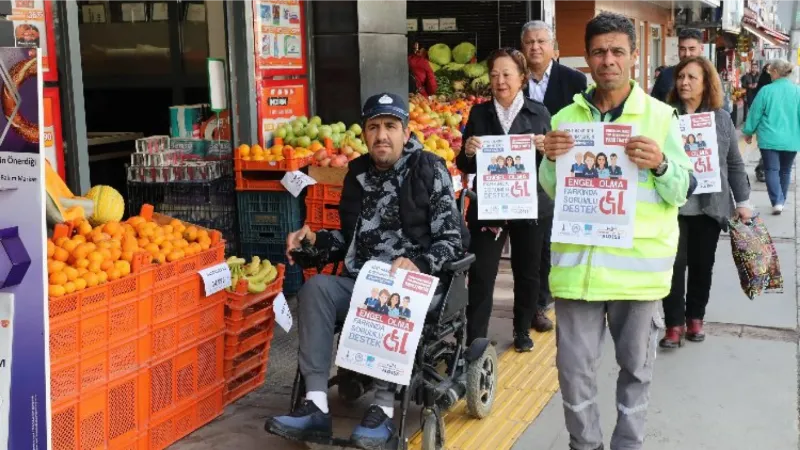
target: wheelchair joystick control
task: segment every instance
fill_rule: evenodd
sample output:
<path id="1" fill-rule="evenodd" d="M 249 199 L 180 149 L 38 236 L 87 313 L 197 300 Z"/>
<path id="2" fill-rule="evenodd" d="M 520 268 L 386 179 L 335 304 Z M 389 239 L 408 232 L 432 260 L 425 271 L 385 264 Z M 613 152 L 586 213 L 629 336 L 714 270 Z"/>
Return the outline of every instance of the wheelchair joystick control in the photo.
<path id="1" fill-rule="evenodd" d="M 313 245 L 308 239 L 305 238 L 301 240 L 301 247 L 294 249 L 289 252 L 293 260 L 302 268 L 316 268 L 321 273 L 329 258 L 329 251 L 326 249 L 320 249 Z"/>

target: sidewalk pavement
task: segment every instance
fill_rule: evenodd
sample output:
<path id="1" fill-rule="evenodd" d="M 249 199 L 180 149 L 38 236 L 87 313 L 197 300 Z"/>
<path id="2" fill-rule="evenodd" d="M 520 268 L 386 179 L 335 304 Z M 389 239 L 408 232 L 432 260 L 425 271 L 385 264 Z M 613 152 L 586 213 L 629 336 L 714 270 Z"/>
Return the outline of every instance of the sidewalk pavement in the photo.
<path id="1" fill-rule="evenodd" d="M 798 311 L 796 283 L 797 245 L 800 241 L 796 228 L 797 196 L 791 195 L 782 216 L 772 216 L 765 185 L 756 181 L 752 173 L 759 156 L 757 151 L 747 151 L 746 158 L 753 187 L 752 201 L 769 229 L 780 257 L 784 286 L 783 294 L 769 294 L 749 300 L 742 292 L 731 254 L 730 242 L 726 234 L 719 242 L 710 301 L 707 313 L 707 340 L 700 344 L 689 342 L 677 351 L 658 351 L 652 387 L 645 450 L 744 450 L 749 449 L 798 450 Z M 512 448 L 520 450 L 568 450 L 569 437 L 565 429 L 561 397 L 558 393 Z M 617 415 L 614 393 L 618 368 L 614 359 L 612 340 L 607 336 L 602 363 L 598 372 L 599 402 L 606 446 L 610 438 Z"/>

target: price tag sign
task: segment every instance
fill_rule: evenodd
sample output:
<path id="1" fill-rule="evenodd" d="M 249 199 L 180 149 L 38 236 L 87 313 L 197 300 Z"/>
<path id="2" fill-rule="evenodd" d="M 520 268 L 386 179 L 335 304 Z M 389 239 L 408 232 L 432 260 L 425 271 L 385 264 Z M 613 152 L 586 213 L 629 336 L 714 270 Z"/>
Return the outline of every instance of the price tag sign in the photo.
<path id="1" fill-rule="evenodd" d="M 281 328 L 282 328 L 288 333 L 292 326 L 293 318 L 285 297 L 281 291 L 277 296 L 273 304 L 273 309 L 275 316 L 275 320 Z"/>
<path id="2" fill-rule="evenodd" d="M 231 286 L 231 273 L 227 263 L 223 262 L 203 270 L 199 271 L 204 283 L 206 297 L 210 296 L 226 288 Z"/>
<path id="3" fill-rule="evenodd" d="M 287 172 L 281 181 L 281 183 L 294 197 L 298 197 L 304 188 L 310 185 L 316 184 L 316 180 L 299 171 L 294 171 L 292 172 Z"/>

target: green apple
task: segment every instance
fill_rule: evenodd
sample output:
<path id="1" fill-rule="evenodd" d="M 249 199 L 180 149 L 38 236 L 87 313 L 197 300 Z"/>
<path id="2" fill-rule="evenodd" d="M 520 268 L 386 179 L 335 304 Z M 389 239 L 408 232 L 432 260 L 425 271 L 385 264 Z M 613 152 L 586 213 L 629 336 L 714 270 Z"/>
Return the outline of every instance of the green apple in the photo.
<path id="1" fill-rule="evenodd" d="M 275 131 L 274 136 L 283 139 L 285 139 L 287 135 L 287 130 L 285 127 L 281 126 Z"/>
<path id="2" fill-rule="evenodd" d="M 336 124 L 340 133 L 344 133 L 347 129 L 346 125 L 343 122 L 339 121 L 341 122 L 337 122 Z"/>
<path id="3" fill-rule="evenodd" d="M 304 116 L 302 116 L 298 119 L 303 125 L 306 125 L 310 122 L 309 121 L 308 117 Z"/>
<path id="4" fill-rule="evenodd" d="M 322 119 L 318 116 L 313 116 L 309 122 L 309 124 L 313 124 L 319 127 L 320 126 L 322 125 Z"/>
<path id="5" fill-rule="evenodd" d="M 311 144 L 311 140 L 308 136 L 304 136 L 297 139 L 297 144 L 299 147 L 308 148 Z"/>
<path id="6" fill-rule="evenodd" d="M 362 129 L 360 125 L 355 123 L 351 125 L 350 130 L 351 131 L 357 136 L 360 136 L 362 133 Z"/>
<path id="7" fill-rule="evenodd" d="M 293 129 L 293 133 L 294 135 L 299 137 L 304 135 L 305 133 L 304 127 L 301 125 L 299 126 L 295 125 Z"/>
<path id="8" fill-rule="evenodd" d="M 319 134 L 319 128 L 314 124 L 309 124 L 305 130 L 305 134 L 312 139 L 316 139 Z"/>
<path id="9" fill-rule="evenodd" d="M 332 127 L 329 125 L 323 125 L 319 127 L 319 136 L 324 139 L 324 138 L 328 138 L 332 137 L 333 133 Z"/>

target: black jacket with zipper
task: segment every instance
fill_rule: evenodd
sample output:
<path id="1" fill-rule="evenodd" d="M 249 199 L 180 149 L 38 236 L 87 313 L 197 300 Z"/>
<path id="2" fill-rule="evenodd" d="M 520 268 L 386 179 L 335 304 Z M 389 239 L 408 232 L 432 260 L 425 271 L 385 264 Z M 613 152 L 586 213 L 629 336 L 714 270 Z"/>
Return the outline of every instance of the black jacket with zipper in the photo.
<path id="1" fill-rule="evenodd" d="M 490 136 L 506 134 L 501 126 L 493 100 L 488 102 L 476 105 L 471 109 L 468 121 L 463 134 L 462 149 L 456 159 L 456 165 L 463 172 L 469 174 L 477 173 L 476 157 L 467 157 L 465 151 L 467 140 L 473 136 Z M 546 107 L 542 104 L 526 97 L 524 105 L 514 120 L 508 134 L 544 134 L 551 130 L 551 117 Z M 467 213 L 467 221 L 471 229 L 483 227 L 502 227 L 506 220 L 491 221 L 485 220 L 478 221 L 477 201 L 470 203 Z M 537 180 L 538 217 L 548 217 L 553 215 L 554 203 L 541 187 Z M 536 152 L 537 173 L 542 160 L 542 153 Z M 474 180 L 472 189 L 477 192 L 477 180 Z"/>

